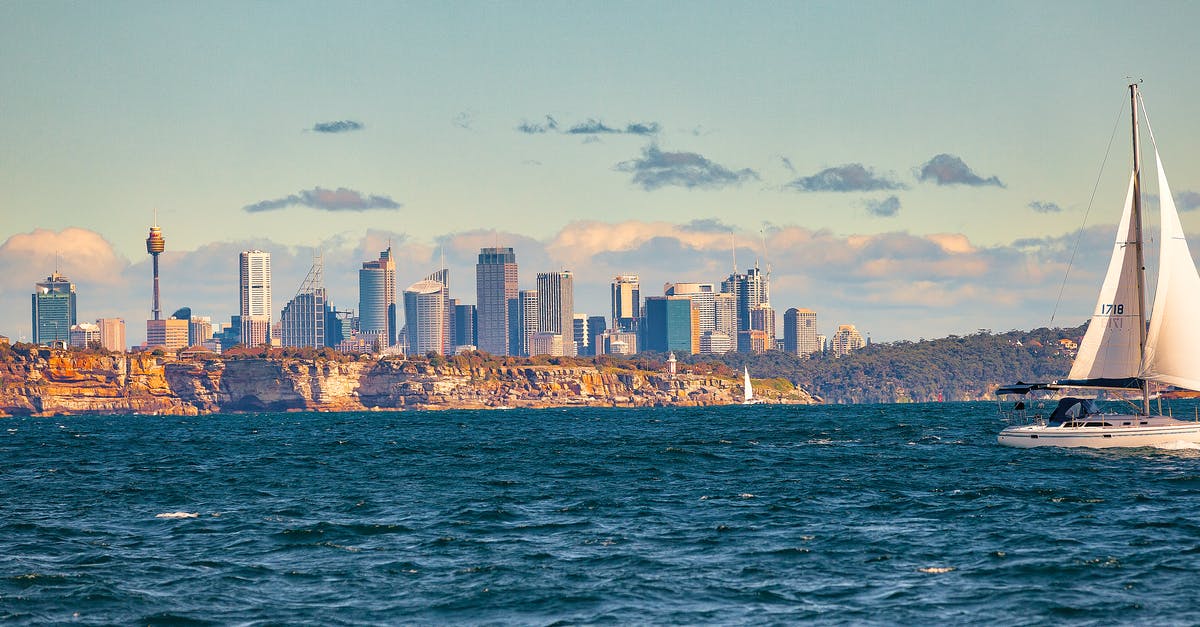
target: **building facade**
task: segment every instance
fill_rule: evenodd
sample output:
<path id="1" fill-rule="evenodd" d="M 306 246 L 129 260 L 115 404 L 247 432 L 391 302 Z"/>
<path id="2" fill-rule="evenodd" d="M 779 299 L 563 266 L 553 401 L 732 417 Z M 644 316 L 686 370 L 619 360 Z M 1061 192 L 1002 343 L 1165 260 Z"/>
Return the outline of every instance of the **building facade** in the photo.
<path id="1" fill-rule="evenodd" d="M 422 280 L 408 287 L 404 292 L 405 325 L 407 332 L 408 353 L 414 355 L 424 355 L 431 352 L 443 355 L 451 353 L 449 346 L 449 330 L 447 326 L 448 320 L 445 309 L 447 303 L 445 286 L 440 282 L 432 280 Z"/>
<path id="2" fill-rule="evenodd" d="M 751 310 L 751 330 L 758 330 L 764 333 L 766 340 L 766 346 L 765 350 L 771 350 L 775 348 L 776 328 L 775 310 L 766 302 L 762 302 Z"/>
<path id="3" fill-rule="evenodd" d="M 147 348 L 160 348 L 170 351 L 176 351 L 188 347 L 190 321 L 172 318 L 147 321 L 147 337 L 146 344 Z"/>
<path id="4" fill-rule="evenodd" d="M 258 250 L 240 252 L 239 261 L 239 313 L 243 320 L 241 343 L 247 346 L 257 346 L 269 343 L 271 338 L 270 328 L 273 316 L 271 278 L 271 258 L 270 253 Z"/>
<path id="5" fill-rule="evenodd" d="M 612 322 L 612 328 L 628 331 L 636 330 L 637 320 L 642 317 L 640 292 L 640 280 L 638 275 L 617 275 L 611 284 Z"/>
<path id="6" fill-rule="evenodd" d="M 733 273 L 722 283 L 721 292 L 735 295 L 737 306 L 737 331 L 750 330 L 750 312 L 762 303 L 769 302 L 769 278 L 757 265 L 753 268 L 749 269 L 745 274 Z"/>
<path id="7" fill-rule="evenodd" d="M 70 329 L 70 336 L 69 345 L 75 348 L 88 348 L 93 345 L 98 346 L 101 344 L 101 339 L 99 326 L 91 323 L 83 322 L 72 326 Z"/>
<path id="8" fill-rule="evenodd" d="M 77 322 L 77 304 L 75 287 L 68 278 L 55 271 L 42 282 L 35 283 L 35 290 L 32 295 L 32 319 L 33 343 L 47 345 L 57 341 L 66 344 L 70 342 L 70 330 Z"/>
<path id="9" fill-rule="evenodd" d="M 854 351 L 863 348 L 866 344 L 865 340 L 853 324 L 841 324 L 831 339 L 831 349 L 834 356 L 839 357 L 845 356 Z"/>
<path id="10" fill-rule="evenodd" d="M 693 353 L 693 309 L 691 300 L 685 296 L 647 297 L 644 302 L 645 323 L 642 332 L 642 350 L 647 351 Z M 697 336 L 695 344 L 698 350 L 699 339 Z"/>
<path id="11" fill-rule="evenodd" d="M 372 341 L 377 340 L 384 346 L 390 346 L 396 343 L 398 329 L 397 322 L 395 262 L 390 247 L 381 252 L 378 260 L 363 262 L 359 274 L 359 292 L 358 333 L 365 336 L 372 336 Z"/>
<path id="12" fill-rule="evenodd" d="M 570 356 L 576 355 L 573 337 L 574 303 L 573 274 L 568 270 L 559 272 L 539 273 L 537 277 L 538 312 L 537 332 L 563 335 L 564 354 Z"/>
<path id="13" fill-rule="evenodd" d="M 126 341 L 126 326 L 125 321 L 121 318 L 101 318 L 96 321 L 97 326 L 99 327 L 101 344 L 105 350 L 117 352 L 124 352 L 127 346 Z"/>
<path id="14" fill-rule="evenodd" d="M 809 356 L 820 351 L 817 330 L 817 315 L 812 309 L 790 308 L 784 313 L 784 351 L 803 357 Z"/>
<path id="15" fill-rule="evenodd" d="M 487 247 L 481 249 L 476 267 L 477 290 L 476 311 L 477 344 L 480 350 L 496 355 L 520 354 L 510 346 L 508 312 L 508 302 L 518 297 L 518 266 L 513 248 Z"/>

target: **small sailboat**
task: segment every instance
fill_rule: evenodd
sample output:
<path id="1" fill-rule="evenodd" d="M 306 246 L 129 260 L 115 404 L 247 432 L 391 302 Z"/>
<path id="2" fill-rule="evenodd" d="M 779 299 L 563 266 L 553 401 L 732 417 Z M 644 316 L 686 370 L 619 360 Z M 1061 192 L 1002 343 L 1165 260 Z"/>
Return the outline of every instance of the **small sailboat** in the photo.
<path id="1" fill-rule="evenodd" d="M 1140 410 L 1123 415 L 1102 413 L 1092 399 L 1063 396 L 1049 416 L 1026 415 L 1026 403 L 1020 400 L 1013 408 L 1031 422 L 1002 429 L 998 437 L 999 444 L 1020 447 L 1135 447 L 1179 443 L 1200 443 L 1200 422 L 1178 420 L 1172 417 L 1150 414 L 1151 385 L 1168 385 L 1200 391 L 1200 324 L 1196 324 L 1196 312 L 1200 310 L 1200 278 L 1188 247 L 1151 128 L 1147 125 L 1154 148 L 1157 165 L 1161 231 L 1158 276 L 1152 308 L 1147 325 L 1146 285 L 1143 243 L 1138 106 L 1142 104 L 1137 83 L 1129 85 L 1132 110 L 1133 168 L 1110 264 L 1093 314 L 1067 379 L 1047 384 L 1017 384 L 1000 388 L 996 395 L 1026 395 L 1041 390 L 1083 389 L 1133 392 L 1140 396 Z"/>
<path id="2" fill-rule="evenodd" d="M 745 405 L 760 404 L 764 402 L 762 399 L 755 399 L 748 369 L 748 365 L 744 369 L 744 397 L 743 404 Z"/>

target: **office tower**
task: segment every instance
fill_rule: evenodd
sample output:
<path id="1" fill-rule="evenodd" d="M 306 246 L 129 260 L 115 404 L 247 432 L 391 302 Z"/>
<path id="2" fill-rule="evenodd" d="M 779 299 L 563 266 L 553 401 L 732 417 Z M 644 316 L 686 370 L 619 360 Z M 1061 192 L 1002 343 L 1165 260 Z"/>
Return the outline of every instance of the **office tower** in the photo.
<path id="1" fill-rule="evenodd" d="M 287 303 L 282 311 L 280 321 L 280 337 L 282 345 L 288 347 L 305 347 L 322 348 L 326 346 L 326 320 L 329 313 L 326 290 L 323 284 L 323 257 L 317 254 L 309 271 L 293 299 Z"/>
<path id="2" fill-rule="evenodd" d="M 334 306 L 330 305 L 327 312 L 325 326 L 326 331 L 325 346 L 335 348 L 344 341 L 351 338 L 356 332 L 354 326 L 354 315 L 352 311 L 339 310 Z"/>
<path id="3" fill-rule="evenodd" d="M 36 283 L 32 299 L 32 321 L 33 343 L 46 345 L 59 340 L 65 344 L 70 340 L 70 328 L 77 323 L 76 310 L 77 305 L 75 287 L 67 278 L 56 271 L 43 282 Z"/>
<path id="4" fill-rule="evenodd" d="M 90 323 L 84 322 L 71 326 L 69 333 L 69 346 L 76 348 L 88 348 L 93 345 L 100 346 L 100 330 L 98 325 Z"/>
<path id="5" fill-rule="evenodd" d="M 533 335 L 530 342 L 530 356 L 544 355 L 551 356 L 567 356 L 566 346 L 572 341 L 564 338 L 563 334 L 540 332 Z"/>
<path id="6" fill-rule="evenodd" d="M 109 351 L 122 352 L 126 351 L 126 328 L 125 321 L 120 318 L 102 318 L 95 321 L 100 330 L 100 341 L 103 348 Z"/>
<path id="7" fill-rule="evenodd" d="M 854 324 L 843 324 L 839 326 L 832 339 L 832 352 L 835 357 L 841 357 L 866 346 L 866 343 Z"/>
<path id="8" fill-rule="evenodd" d="M 691 300 L 685 296 L 665 296 L 661 297 L 647 297 L 644 302 L 645 326 L 643 333 L 643 350 L 647 351 L 692 353 L 693 347 L 693 311 Z"/>
<path id="9" fill-rule="evenodd" d="M 412 355 L 424 355 L 431 352 L 443 355 L 449 353 L 449 330 L 446 325 L 448 321 L 445 310 L 447 301 L 445 284 L 434 280 L 423 280 L 409 286 L 403 294 L 408 353 Z"/>
<path id="10" fill-rule="evenodd" d="M 477 282 L 477 324 L 478 346 L 480 350 L 496 355 L 520 354 L 509 345 L 508 301 L 518 297 L 518 266 L 513 248 L 485 247 L 480 251 L 476 268 Z"/>
<path id="11" fill-rule="evenodd" d="M 451 302 L 455 312 L 454 319 L 453 344 L 457 353 L 458 347 L 473 347 L 478 348 L 477 330 L 478 312 L 476 305 L 466 304 L 459 304 L 455 298 Z"/>
<path id="12" fill-rule="evenodd" d="M 589 338 L 589 355 L 596 355 L 603 354 L 597 341 L 598 336 L 607 330 L 606 319 L 604 316 L 589 316 L 587 320 L 587 330 Z"/>
<path id="13" fill-rule="evenodd" d="M 189 319 L 189 331 L 188 346 L 195 346 L 202 345 L 213 337 L 213 326 L 210 317 L 204 316 L 191 316 Z"/>
<path id="14" fill-rule="evenodd" d="M 637 333 L 633 331 L 625 331 L 618 329 L 609 329 L 597 335 L 596 354 L 630 355 L 638 353 Z"/>
<path id="15" fill-rule="evenodd" d="M 509 298 L 507 304 L 508 338 L 509 351 L 511 355 L 520 356 L 528 355 L 523 331 L 524 325 L 524 319 L 521 308 L 521 298 Z"/>
<path id="16" fill-rule="evenodd" d="M 785 351 L 802 357 L 806 357 L 820 351 L 816 329 L 817 317 L 813 310 L 807 309 L 789 308 L 784 315 L 784 347 Z"/>
<path id="17" fill-rule="evenodd" d="M 147 321 L 147 337 L 146 344 L 147 348 L 161 348 L 171 352 L 188 347 L 190 320 L 172 318 Z"/>
<path id="18" fill-rule="evenodd" d="M 702 334 L 716 329 L 715 301 L 717 294 L 712 283 L 677 282 L 664 284 L 664 295 L 671 296 L 686 296 L 691 299 L 693 304 L 698 310 L 699 331 Z"/>
<path id="19" fill-rule="evenodd" d="M 766 345 L 765 350 L 770 350 L 774 349 L 776 326 L 775 311 L 766 301 L 751 309 L 751 330 L 759 330 L 764 332 L 766 339 Z"/>
<path id="20" fill-rule="evenodd" d="M 239 261 L 239 299 L 242 324 L 241 343 L 247 346 L 257 346 L 270 343 L 270 330 L 272 318 L 272 299 L 270 253 L 258 250 L 240 252 Z"/>
<path id="21" fill-rule="evenodd" d="M 722 282 L 721 292 L 734 294 L 737 300 L 737 331 L 750 330 L 750 311 L 762 303 L 769 302 L 769 275 L 762 272 L 756 263 L 755 267 L 747 270 L 746 274 L 740 274 L 735 272 Z"/>
<path id="22" fill-rule="evenodd" d="M 456 312 L 450 294 L 450 275 L 448 269 L 443 268 L 425 277 L 424 280 L 429 280 L 441 283 L 443 287 L 443 314 L 445 318 L 443 327 L 446 334 L 444 345 L 443 354 L 449 355 L 453 353 L 454 336 L 455 322 L 454 317 Z"/>
<path id="23" fill-rule="evenodd" d="M 725 354 L 734 349 L 734 338 L 728 334 L 718 331 L 712 331 L 701 334 L 700 341 L 700 352 L 703 354 Z"/>
<path id="24" fill-rule="evenodd" d="M 572 336 L 574 309 L 573 275 L 569 270 L 560 272 L 538 273 L 537 278 L 538 308 L 538 332 L 564 335 L 564 355 L 571 356 L 576 354 Z"/>
<path id="25" fill-rule="evenodd" d="M 739 331 L 737 337 L 737 351 L 740 353 L 762 353 L 768 350 L 768 339 L 766 333 L 760 330 L 748 330 L 744 331 Z"/>
<path id="26" fill-rule="evenodd" d="M 146 242 L 147 253 L 152 257 L 153 278 L 152 299 L 152 320 L 160 320 L 160 302 L 159 255 L 165 251 L 165 240 L 159 227 L 158 227 L 155 218 L 155 223 L 150 229 Z"/>
<path id="27" fill-rule="evenodd" d="M 611 284 L 612 320 L 613 328 L 629 331 L 636 330 L 636 322 L 642 315 L 640 297 L 640 283 L 638 275 L 617 275 Z"/>
<path id="28" fill-rule="evenodd" d="M 714 295 L 714 331 L 722 333 L 732 338 L 736 337 L 737 329 L 737 296 L 733 293 L 722 292 Z"/>
<path id="29" fill-rule="evenodd" d="M 577 355 L 588 355 L 592 354 L 590 348 L 588 322 L 588 315 L 578 313 L 573 315 L 572 326 L 572 333 L 571 337 L 577 348 Z"/>
<path id="30" fill-rule="evenodd" d="M 383 339 L 380 343 L 384 346 L 391 346 L 397 342 L 397 328 L 395 264 L 390 247 L 380 253 L 379 260 L 363 262 L 359 274 L 359 289 L 358 332 L 363 335 Z"/>
<path id="31" fill-rule="evenodd" d="M 514 354 L 527 356 L 531 354 L 533 336 L 538 332 L 539 307 L 538 290 L 519 290 L 517 298 L 510 300 L 510 322 L 511 334 L 510 345 L 515 344 Z"/>

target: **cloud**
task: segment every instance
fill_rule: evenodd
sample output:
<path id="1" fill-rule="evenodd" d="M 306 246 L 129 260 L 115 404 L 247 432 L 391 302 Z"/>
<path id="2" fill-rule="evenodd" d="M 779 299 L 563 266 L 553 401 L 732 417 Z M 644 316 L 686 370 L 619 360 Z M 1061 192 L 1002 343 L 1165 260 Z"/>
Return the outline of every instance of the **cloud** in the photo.
<path id="1" fill-rule="evenodd" d="M 326 211 L 361 211 L 381 209 L 397 209 L 403 206 L 387 196 L 374 195 L 366 196 L 360 192 L 345 188 L 333 190 L 317 187 L 311 190 L 303 190 L 295 194 L 280 198 L 262 201 L 242 207 L 244 211 L 253 213 L 276 210 L 291 206 L 301 206 Z"/>
<path id="2" fill-rule="evenodd" d="M 321 133 L 341 133 L 361 130 L 365 127 L 362 123 L 351 120 L 339 120 L 341 121 L 324 122 L 316 123 L 310 130 Z"/>
<path id="3" fill-rule="evenodd" d="M 779 158 L 784 168 L 788 170 L 791 174 L 796 174 L 797 172 L 790 159 L 784 156 L 780 156 Z"/>
<path id="4" fill-rule="evenodd" d="M 828 168 L 810 176 L 797 178 L 785 185 L 785 187 L 801 192 L 846 192 L 892 190 L 905 189 L 907 186 L 884 175 L 879 175 L 859 162 L 844 165 Z"/>
<path id="5" fill-rule="evenodd" d="M 897 196 L 893 195 L 884 199 L 878 200 L 869 199 L 864 202 L 865 207 L 870 214 L 882 217 L 892 217 L 897 215 L 901 207 L 901 203 Z"/>
<path id="6" fill-rule="evenodd" d="M 1191 211 L 1200 208 L 1200 193 L 1193 191 L 1183 190 L 1175 193 L 1175 201 L 1177 208 L 1181 211 Z"/>
<path id="7" fill-rule="evenodd" d="M 1006 186 L 995 175 L 985 179 L 976 174 L 960 157 L 944 153 L 935 156 L 925 163 L 917 168 L 915 174 L 917 179 L 923 182 L 929 181 L 941 185 L 995 186 L 1002 188 Z"/>
<path id="8" fill-rule="evenodd" d="M 1029 208 L 1038 213 L 1059 213 L 1063 210 L 1057 203 L 1051 202 L 1033 201 L 1028 204 L 1028 208 Z"/>
<path id="9" fill-rule="evenodd" d="M 545 115 L 545 123 L 532 123 L 524 121 L 516 127 L 516 131 L 527 134 L 543 134 L 550 132 L 557 131 L 559 127 L 557 122 L 551 115 Z"/>
<path id="10" fill-rule="evenodd" d="M 561 130 L 558 122 L 551 116 L 547 114 L 545 123 L 535 123 L 523 122 L 515 128 L 519 132 L 527 134 L 542 134 L 554 132 L 569 135 L 585 135 L 589 136 L 604 135 L 620 135 L 653 136 L 658 134 L 662 126 L 656 122 L 631 122 L 622 127 L 614 127 L 606 124 L 598 118 L 589 118 L 582 122 L 572 125 L 565 130 Z"/>
<path id="11" fill-rule="evenodd" d="M 694 219 L 687 223 L 680 225 L 680 229 L 690 232 L 711 233 L 720 233 L 727 234 L 734 231 L 734 227 L 726 224 L 716 218 L 706 218 L 704 219 Z"/>
<path id="12" fill-rule="evenodd" d="M 715 163 L 697 153 L 685 152 L 663 152 L 655 144 L 644 148 L 640 158 L 619 163 L 613 168 L 619 171 L 633 173 L 632 182 L 648 192 L 669 186 L 676 186 L 691 189 L 717 189 L 733 185 L 739 185 L 747 180 L 760 178 L 756 171 L 747 168 L 736 171 Z"/>
<path id="13" fill-rule="evenodd" d="M 474 118 L 475 115 L 473 111 L 463 111 L 454 115 L 451 121 L 452 125 L 459 128 L 467 130 L 473 130 Z"/>

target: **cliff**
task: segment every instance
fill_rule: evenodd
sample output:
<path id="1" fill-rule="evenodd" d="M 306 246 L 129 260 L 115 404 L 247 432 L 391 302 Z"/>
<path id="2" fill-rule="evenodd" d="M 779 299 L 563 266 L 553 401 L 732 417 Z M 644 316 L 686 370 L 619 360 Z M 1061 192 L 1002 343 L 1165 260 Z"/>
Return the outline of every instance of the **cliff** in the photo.
<path id="1" fill-rule="evenodd" d="M 415 360 L 346 361 L 317 358 L 185 359 L 141 354 L 105 355 L 38 349 L 23 355 L 8 351 L 0 365 L 0 415 L 112 414 L 117 413 L 192 415 L 222 412 L 269 411 L 365 411 L 376 410 L 583 406 L 630 407 L 643 406 L 695 406 L 740 403 L 741 382 L 724 376 L 688 374 L 672 375 L 593 365 L 472 365 L 469 361 Z M 802 390 L 767 392 L 774 402 L 806 405 L 815 401 Z"/>

